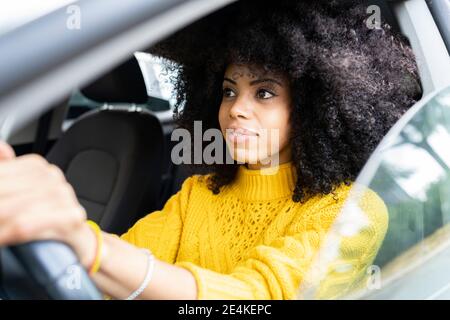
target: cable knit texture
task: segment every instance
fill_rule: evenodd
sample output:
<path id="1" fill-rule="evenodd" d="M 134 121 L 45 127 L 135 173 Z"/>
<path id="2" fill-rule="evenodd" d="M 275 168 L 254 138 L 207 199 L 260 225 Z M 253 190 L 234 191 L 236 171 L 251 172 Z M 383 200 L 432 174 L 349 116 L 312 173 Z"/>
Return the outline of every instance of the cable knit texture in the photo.
<path id="1" fill-rule="evenodd" d="M 187 269 L 194 275 L 197 283 L 199 299 L 294 299 L 299 297 L 299 289 L 330 227 L 340 211 L 350 189 L 345 183 L 338 187 L 333 194 L 315 196 L 303 203 L 296 203 L 291 199 L 296 177 L 294 165 L 290 162 L 271 169 L 251 170 L 241 166 L 234 182 L 224 187 L 218 195 L 214 195 L 206 186 L 206 176 L 195 175 L 185 180 L 180 191 L 169 199 L 162 210 L 151 213 L 137 222 L 122 238 L 136 246 L 150 249 L 157 258 Z M 362 281 L 380 246 L 387 229 L 387 210 L 383 202 L 374 192 L 368 190 L 359 205 L 371 223 L 356 235 L 342 239 L 339 265 L 346 264 L 347 268 L 343 270 L 331 270 L 319 291 L 320 298 L 336 298 Z"/>

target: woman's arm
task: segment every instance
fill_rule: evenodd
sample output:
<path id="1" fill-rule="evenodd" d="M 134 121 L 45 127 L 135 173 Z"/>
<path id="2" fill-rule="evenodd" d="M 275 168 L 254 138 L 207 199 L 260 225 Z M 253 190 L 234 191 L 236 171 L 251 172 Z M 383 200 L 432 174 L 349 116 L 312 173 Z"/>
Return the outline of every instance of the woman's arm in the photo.
<path id="1" fill-rule="evenodd" d="M 124 241 L 116 236 L 103 232 L 103 256 L 101 260 L 101 266 L 99 270 L 93 277 L 94 282 L 103 293 L 114 299 L 125 299 L 133 292 L 140 287 L 146 275 L 149 261 L 147 255 L 140 249 L 135 246 Z M 191 273 L 185 269 L 168 263 L 155 258 L 154 267 L 151 280 L 148 286 L 136 299 L 184 299 L 189 300 L 197 298 L 197 289 L 195 279 Z M 79 239 L 73 238 L 65 241 L 73 244 L 77 251 L 78 256 L 83 257 L 81 263 L 88 269 L 95 255 L 95 236 L 90 227 L 86 226 L 75 235 Z M 78 241 L 82 238 L 86 241 Z"/>
<path id="2" fill-rule="evenodd" d="M 96 235 L 86 223 L 86 213 L 79 203 L 73 189 L 67 182 L 62 172 L 55 166 L 50 164 L 43 158 L 37 155 L 27 155 L 16 158 L 11 147 L 0 141 L 0 247 L 32 241 L 48 239 L 65 242 L 73 248 L 85 267 L 90 267 L 96 254 Z M 158 251 L 158 257 L 164 257 L 167 262 L 156 260 L 153 277 L 149 285 L 139 298 L 154 299 L 196 299 L 196 287 L 194 278 L 187 270 L 168 264 L 175 258 L 182 226 L 183 212 L 189 194 L 191 182 L 188 178 L 184 192 L 180 192 L 169 199 L 163 211 L 156 212 L 143 219 L 125 236 L 132 238 L 130 242 L 138 246 Z M 104 233 L 104 254 L 99 272 L 94 275 L 94 280 L 102 291 L 113 298 L 122 299 L 127 297 L 138 288 L 144 279 L 148 265 L 147 257 L 142 250 L 115 236 Z M 147 227 L 150 222 L 156 234 L 144 235 L 138 230 L 142 224 Z M 157 239 L 162 239 L 160 244 Z"/>
<path id="3" fill-rule="evenodd" d="M 112 298 L 121 299 L 125 299 L 140 286 L 146 274 L 148 265 L 148 257 L 143 251 L 130 244 L 112 235 L 104 234 L 105 246 L 105 254 L 103 258 L 100 270 L 93 278 L 100 290 Z M 155 259 L 152 279 L 147 287 L 137 299 L 186 299 L 188 300 L 197 298 L 197 289 L 195 279 L 191 273 L 183 268 Z"/>

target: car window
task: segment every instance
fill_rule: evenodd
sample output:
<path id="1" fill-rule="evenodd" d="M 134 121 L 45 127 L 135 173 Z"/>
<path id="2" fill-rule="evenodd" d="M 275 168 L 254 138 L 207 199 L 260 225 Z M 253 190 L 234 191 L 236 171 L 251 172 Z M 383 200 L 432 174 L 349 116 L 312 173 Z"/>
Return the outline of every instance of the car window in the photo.
<path id="1" fill-rule="evenodd" d="M 169 101 L 171 108 L 175 104 L 174 95 L 174 88 L 171 79 L 177 76 L 178 73 L 169 71 L 165 66 L 169 63 L 174 65 L 174 62 L 170 62 L 165 59 L 160 58 L 144 52 L 136 52 L 135 56 L 138 61 L 142 71 L 147 90 L 148 97 L 154 97 Z"/>
<path id="2" fill-rule="evenodd" d="M 351 194 L 332 228 L 309 273 L 307 280 L 301 289 L 307 298 L 328 298 L 363 297 L 374 291 L 379 290 L 389 283 L 386 279 L 398 278 L 430 257 L 445 240 L 450 240 L 450 88 L 446 88 L 429 100 L 424 105 L 420 103 L 412 108 L 397 124 L 390 132 L 371 157 L 355 183 Z M 362 270 L 357 271 L 352 269 L 365 253 L 355 251 L 367 246 L 354 246 L 355 252 L 343 250 L 345 242 L 356 234 L 360 235 L 368 232 L 371 219 L 361 208 L 366 192 L 374 192 L 382 200 L 388 213 L 388 227 L 380 248 L 372 260 L 367 258 Z M 371 241 L 372 234 L 363 239 Z"/>
<path id="3" fill-rule="evenodd" d="M 133 104 L 139 107 L 144 108 L 154 112 L 165 112 L 173 110 L 175 102 L 175 91 L 171 79 L 178 74 L 165 67 L 169 64 L 173 65 L 175 63 L 144 52 L 135 52 L 134 56 L 137 60 L 144 79 L 146 89 L 148 97 L 148 101 L 144 104 Z M 76 119 L 84 113 L 90 110 L 101 107 L 104 103 L 100 101 L 95 101 L 85 96 L 79 89 L 73 91 L 69 101 L 69 109 L 67 119 Z M 127 107 L 125 103 L 116 103 L 120 105 Z"/>

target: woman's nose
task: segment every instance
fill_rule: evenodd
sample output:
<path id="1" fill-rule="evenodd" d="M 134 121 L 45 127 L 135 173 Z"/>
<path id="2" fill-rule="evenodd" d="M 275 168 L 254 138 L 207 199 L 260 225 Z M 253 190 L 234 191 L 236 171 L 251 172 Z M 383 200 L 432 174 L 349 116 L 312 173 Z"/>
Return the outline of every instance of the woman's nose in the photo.
<path id="1" fill-rule="evenodd" d="M 238 99 L 232 106 L 229 113 L 230 118 L 248 118 L 249 116 L 250 111 L 249 113 L 248 103 L 247 103 L 241 99 Z"/>

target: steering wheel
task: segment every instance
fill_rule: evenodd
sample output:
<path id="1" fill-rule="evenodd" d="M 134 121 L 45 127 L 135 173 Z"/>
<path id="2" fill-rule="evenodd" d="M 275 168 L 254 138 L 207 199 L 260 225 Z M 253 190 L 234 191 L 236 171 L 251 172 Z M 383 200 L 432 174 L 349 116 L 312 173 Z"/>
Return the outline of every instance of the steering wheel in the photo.
<path id="1" fill-rule="evenodd" d="M 5 298 L 45 299 L 64 300 L 102 300 L 102 295 L 89 277 L 86 271 L 79 262 L 77 257 L 73 250 L 67 245 L 61 242 L 45 240 L 46 241 L 38 241 L 2 248 L 3 251 L 0 257 L 0 290 L 3 289 Z M 19 264 L 21 268 L 16 268 Z"/>

